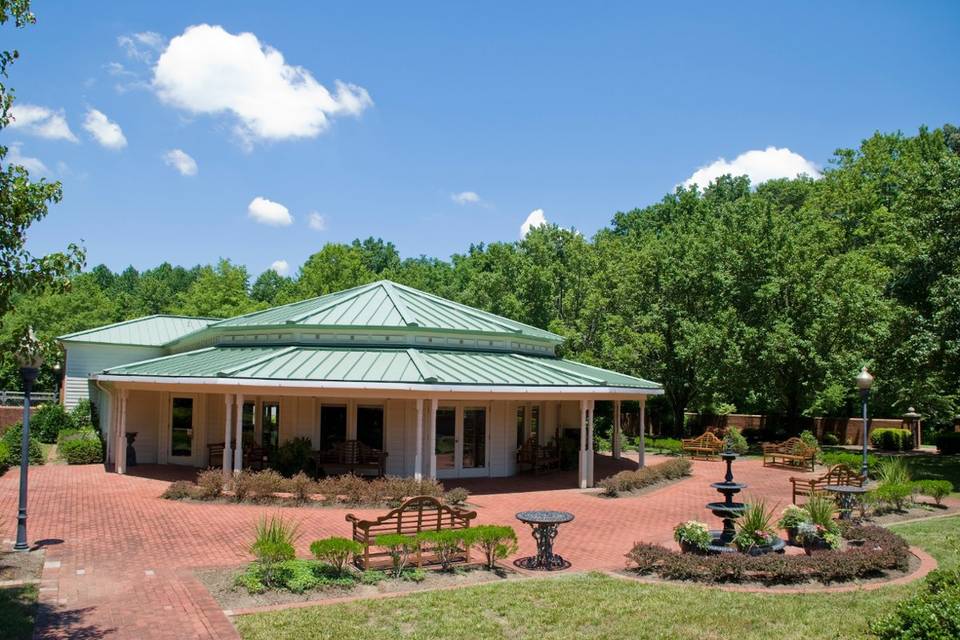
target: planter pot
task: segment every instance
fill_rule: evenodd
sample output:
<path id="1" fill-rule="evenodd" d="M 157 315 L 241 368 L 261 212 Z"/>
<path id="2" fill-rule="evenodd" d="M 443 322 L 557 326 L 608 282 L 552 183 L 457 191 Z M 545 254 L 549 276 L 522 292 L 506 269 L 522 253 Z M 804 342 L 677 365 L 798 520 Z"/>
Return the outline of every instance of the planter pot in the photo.
<path id="1" fill-rule="evenodd" d="M 679 544 L 682 553 L 698 554 L 702 554 L 703 550 L 695 545 L 686 541 L 680 541 Z"/>
<path id="2" fill-rule="evenodd" d="M 796 538 L 798 531 L 797 527 L 786 527 L 787 538 L 787 543 L 793 546 L 799 545 Z"/>
<path id="3" fill-rule="evenodd" d="M 823 539 L 818 538 L 813 540 L 807 540 L 803 542 L 803 547 L 804 551 L 807 555 L 811 555 L 815 551 L 830 550 L 830 545 Z"/>

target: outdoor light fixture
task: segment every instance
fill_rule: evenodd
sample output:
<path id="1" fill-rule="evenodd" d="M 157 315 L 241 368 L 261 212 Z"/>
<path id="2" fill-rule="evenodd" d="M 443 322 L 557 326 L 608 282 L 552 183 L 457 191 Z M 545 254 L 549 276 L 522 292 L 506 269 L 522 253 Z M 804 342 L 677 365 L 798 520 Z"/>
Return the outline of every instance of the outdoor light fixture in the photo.
<path id="1" fill-rule="evenodd" d="M 18 518 L 17 523 L 17 538 L 14 546 L 15 550 L 24 551 L 30 549 L 27 540 L 27 493 L 28 487 L 30 398 L 33 385 L 37 377 L 40 367 L 43 363 L 42 346 L 30 327 L 20 339 L 16 353 L 16 358 L 22 378 L 24 393 L 24 404 L 21 439 L 21 453 Z"/>
<path id="2" fill-rule="evenodd" d="M 868 371 L 866 366 L 864 366 L 856 378 L 856 385 L 860 392 L 862 407 L 863 432 L 862 437 L 862 458 L 861 475 L 866 479 L 868 472 L 868 413 L 867 406 L 870 389 L 874 381 L 874 377 Z"/>

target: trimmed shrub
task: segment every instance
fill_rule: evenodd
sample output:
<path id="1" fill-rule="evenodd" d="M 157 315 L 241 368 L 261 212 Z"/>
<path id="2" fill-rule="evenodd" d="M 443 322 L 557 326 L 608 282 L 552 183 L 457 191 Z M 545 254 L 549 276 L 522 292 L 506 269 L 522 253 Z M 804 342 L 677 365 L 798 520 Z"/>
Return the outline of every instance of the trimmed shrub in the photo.
<path id="1" fill-rule="evenodd" d="M 418 535 L 423 549 L 434 552 L 443 570 L 449 570 L 458 556 L 461 552 L 465 537 L 463 530 L 442 530 L 438 531 L 427 531 Z"/>
<path id="2" fill-rule="evenodd" d="M 835 446 L 840 444 L 839 438 L 836 434 L 831 432 L 828 432 L 823 435 L 822 439 L 822 443 L 827 446 Z"/>
<path id="3" fill-rule="evenodd" d="M 6 461 L 9 466 L 19 466 L 20 462 L 21 443 L 22 433 L 22 423 L 18 422 L 11 425 L 0 437 L 0 441 L 3 441 L 7 446 L 8 451 Z M 43 448 L 31 428 L 28 450 L 29 465 L 42 465 L 45 461 L 45 456 Z"/>
<path id="4" fill-rule="evenodd" d="M 623 471 L 599 481 L 597 485 L 603 489 L 603 494 L 612 497 L 669 480 L 675 480 L 691 474 L 692 463 L 686 458 L 673 459 L 633 471 Z"/>
<path id="5" fill-rule="evenodd" d="M 950 455 L 960 454 L 960 432 L 945 432 L 937 436 L 936 441 L 937 449 L 941 454 Z"/>
<path id="6" fill-rule="evenodd" d="M 725 448 L 729 449 L 741 455 L 745 455 L 749 450 L 748 442 L 739 429 L 735 427 L 729 427 L 723 437 L 723 441 Z"/>
<path id="7" fill-rule="evenodd" d="M 92 429 L 85 429 L 75 430 L 71 429 L 62 431 L 58 434 L 58 454 L 69 464 L 94 464 L 103 462 L 103 444 L 100 439 L 98 432 Z"/>
<path id="8" fill-rule="evenodd" d="M 470 528 L 461 531 L 465 544 L 479 547 L 485 558 L 485 567 L 489 570 L 495 570 L 497 559 L 502 559 L 516 552 L 518 548 L 517 536 L 513 528 L 505 525 L 482 525 Z"/>
<path id="9" fill-rule="evenodd" d="M 207 469 L 199 473 L 197 477 L 197 486 L 195 490 L 195 497 L 202 500 L 212 500 L 221 497 L 224 489 L 224 478 L 222 470 L 214 469 Z"/>
<path id="10" fill-rule="evenodd" d="M 72 417 L 60 403 L 47 403 L 39 406 L 35 413 L 31 417 L 31 432 L 36 434 L 37 438 L 44 443 L 51 444 L 57 441 L 57 437 L 60 431 L 66 429 L 72 429 L 76 426 Z"/>
<path id="11" fill-rule="evenodd" d="M 456 487 L 444 493 L 444 501 L 448 504 L 456 506 L 461 506 L 465 504 L 469 498 L 470 492 L 466 489 L 462 487 Z"/>
<path id="12" fill-rule="evenodd" d="M 936 505 L 940 506 L 943 498 L 949 495 L 953 491 L 953 486 L 951 482 L 947 480 L 941 480 L 927 479 L 925 480 L 914 481 L 913 485 L 916 491 L 920 494 L 933 498 Z"/>
<path id="13" fill-rule="evenodd" d="M 645 448 L 651 450 L 655 450 L 674 455 L 680 455 L 682 452 L 682 443 L 679 439 L 669 438 L 645 438 Z"/>
<path id="14" fill-rule="evenodd" d="M 870 441 L 872 446 L 878 449 L 886 451 L 904 451 L 913 449 L 913 436 L 911 431 L 906 429 L 886 428 L 879 428 L 872 431 L 870 435 Z"/>
<path id="15" fill-rule="evenodd" d="M 312 443 L 310 439 L 305 437 L 297 437 L 284 442 L 276 449 L 276 461 L 275 465 L 280 474 L 289 477 L 301 472 L 313 474 L 315 467 L 312 456 Z"/>
<path id="16" fill-rule="evenodd" d="M 872 492 L 877 502 L 884 504 L 890 509 L 902 512 L 907 505 L 913 493 L 913 487 L 912 483 L 882 483 Z"/>
<path id="17" fill-rule="evenodd" d="M 921 640 L 946 640 L 960 637 L 960 571 L 937 569 L 927 576 L 923 590 L 898 604 L 895 611 L 870 624 L 870 631 L 882 640 L 892 640 L 906 638 Z"/>
<path id="18" fill-rule="evenodd" d="M 831 466 L 839 464 L 844 464 L 857 471 L 861 468 L 862 460 L 862 454 L 850 451 L 838 450 L 822 451 L 820 455 L 820 459 L 824 465 Z M 875 476 L 881 457 L 872 453 L 868 453 L 868 470 L 871 477 Z"/>
<path id="19" fill-rule="evenodd" d="M 284 478 L 278 473 L 271 469 L 266 469 L 261 471 L 252 473 L 245 477 L 243 481 L 247 484 L 246 491 L 246 495 L 257 502 L 268 502 L 274 499 L 273 493 L 283 491 L 286 487 L 286 483 Z M 235 480 L 235 492 L 236 490 L 236 484 L 240 477 L 238 476 Z"/>
<path id="20" fill-rule="evenodd" d="M 394 577 L 398 578 L 402 577 L 408 563 L 411 554 L 415 553 L 419 547 L 419 541 L 416 537 L 399 534 L 383 534 L 376 537 L 374 541 L 376 545 L 386 549 L 392 560 L 393 571 Z"/>
<path id="21" fill-rule="evenodd" d="M 294 475 L 291 479 L 287 481 L 287 488 L 292 495 L 294 500 L 299 503 L 303 503 L 309 501 L 311 496 L 316 488 L 316 483 L 305 473 L 301 471 Z"/>
<path id="22" fill-rule="evenodd" d="M 313 541 L 310 546 L 311 553 L 320 561 L 324 562 L 332 567 L 339 576 L 345 574 L 351 557 L 363 552 L 363 545 L 353 540 L 341 537 L 330 537 Z"/>
<path id="23" fill-rule="evenodd" d="M 181 500 L 191 498 L 194 496 L 196 486 L 192 482 L 186 481 L 178 481 L 171 483 L 163 493 L 161 497 L 166 499 L 175 500 Z"/>

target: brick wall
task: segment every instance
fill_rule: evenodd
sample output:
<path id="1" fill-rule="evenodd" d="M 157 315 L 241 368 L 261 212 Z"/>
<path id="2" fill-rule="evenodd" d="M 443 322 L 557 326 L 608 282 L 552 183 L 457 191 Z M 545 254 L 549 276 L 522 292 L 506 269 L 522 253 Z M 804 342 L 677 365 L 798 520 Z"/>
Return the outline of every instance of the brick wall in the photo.
<path id="1" fill-rule="evenodd" d="M 22 420 L 23 414 L 23 406 L 0 406 L 0 433 L 2 433 L 11 425 Z M 31 407 L 31 416 L 36 411 L 36 407 Z"/>
<path id="2" fill-rule="evenodd" d="M 733 414 L 717 416 L 689 413 L 687 415 L 693 433 L 699 433 L 709 428 L 735 427 L 741 430 L 750 429 L 774 429 L 787 426 L 783 417 L 752 414 Z M 820 439 L 827 433 L 834 433 L 841 444 L 862 445 L 862 418 L 802 417 L 797 420 L 798 430 L 811 430 Z M 868 420 L 868 431 L 879 428 L 907 428 L 900 418 L 873 418 Z"/>

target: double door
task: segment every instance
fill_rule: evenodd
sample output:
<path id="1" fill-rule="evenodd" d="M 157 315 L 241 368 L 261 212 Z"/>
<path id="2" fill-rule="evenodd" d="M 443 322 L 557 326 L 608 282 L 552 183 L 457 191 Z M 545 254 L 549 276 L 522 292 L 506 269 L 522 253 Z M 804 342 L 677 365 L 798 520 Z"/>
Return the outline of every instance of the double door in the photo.
<path id="1" fill-rule="evenodd" d="M 489 475 L 489 431 L 488 424 L 489 408 L 484 405 L 462 404 L 442 404 L 437 408 L 435 442 L 436 468 L 438 478 L 476 477 Z"/>

